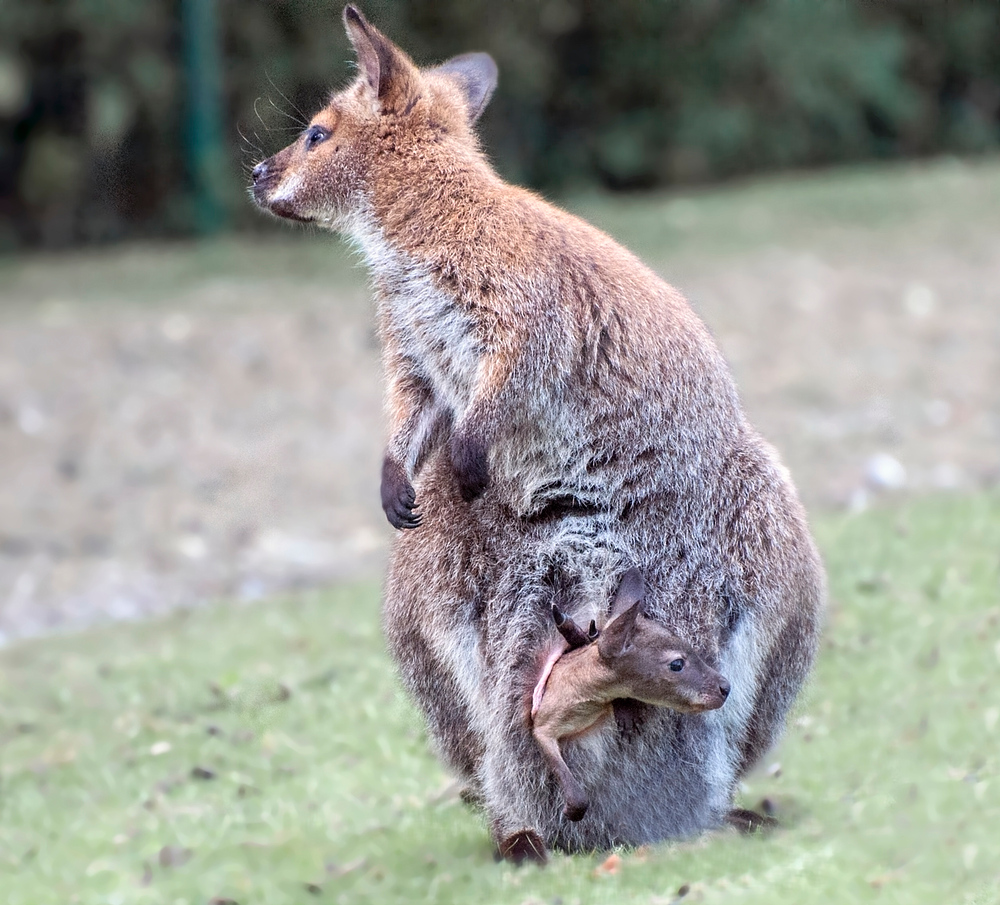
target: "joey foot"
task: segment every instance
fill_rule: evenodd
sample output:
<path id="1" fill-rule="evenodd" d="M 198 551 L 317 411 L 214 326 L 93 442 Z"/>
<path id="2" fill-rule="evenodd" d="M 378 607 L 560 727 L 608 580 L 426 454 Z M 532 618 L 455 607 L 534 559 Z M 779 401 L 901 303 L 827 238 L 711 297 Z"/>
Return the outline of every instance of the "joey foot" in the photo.
<path id="1" fill-rule="evenodd" d="M 506 837 L 498 843 L 498 854 L 501 859 L 509 861 L 518 866 L 526 862 L 544 865 L 548 859 L 544 843 L 538 834 L 532 830 L 521 830 Z"/>
<path id="2" fill-rule="evenodd" d="M 582 820 L 586 813 L 589 806 L 588 798 L 584 797 L 579 799 L 568 800 L 564 808 L 563 813 L 567 820 L 576 822 Z"/>
<path id="3" fill-rule="evenodd" d="M 646 705 L 634 699 L 624 698 L 618 698 L 612 702 L 613 712 L 618 730 L 623 736 L 630 737 L 641 727 L 646 715 Z"/>
<path id="4" fill-rule="evenodd" d="M 402 466 L 393 459 L 386 457 L 383 462 L 381 481 L 381 503 L 388 520 L 396 529 L 412 529 L 418 527 L 421 520 L 420 516 L 413 511 L 415 507 L 415 491 Z"/>
<path id="5" fill-rule="evenodd" d="M 450 441 L 450 456 L 461 496 L 465 502 L 471 502 L 483 493 L 489 483 L 489 463 L 488 448 L 481 438 L 461 432 L 455 432 Z"/>

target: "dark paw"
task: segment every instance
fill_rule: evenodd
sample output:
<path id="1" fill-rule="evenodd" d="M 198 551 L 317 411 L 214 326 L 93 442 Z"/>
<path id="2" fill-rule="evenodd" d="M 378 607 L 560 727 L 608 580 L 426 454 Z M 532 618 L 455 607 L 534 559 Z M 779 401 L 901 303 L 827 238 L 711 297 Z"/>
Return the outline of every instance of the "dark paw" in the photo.
<path id="1" fill-rule="evenodd" d="M 532 830 L 522 830 L 508 836 L 499 843 L 498 852 L 500 858 L 518 865 L 528 862 L 542 865 L 547 862 L 547 854 L 545 846 L 539 835 Z"/>
<path id="2" fill-rule="evenodd" d="M 483 493 L 489 482 L 489 460 L 487 445 L 480 438 L 456 432 L 450 441 L 450 457 L 461 495 L 464 501 L 471 502 Z"/>
<path id="3" fill-rule="evenodd" d="M 415 492 L 402 467 L 399 463 L 387 457 L 383 463 L 381 481 L 381 503 L 388 520 L 396 529 L 410 529 L 418 527 L 421 517 L 413 511 L 415 507 Z"/>
<path id="4" fill-rule="evenodd" d="M 585 815 L 589 807 L 589 803 L 586 799 L 569 802 L 568 800 L 563 812 L 566 819 L 576 822 L 582 819 Z"/>
<path id="5" fill-rule="evenodd" d="M 638 731 L 645 719 L 646 713 L 646 705 L 634 699 L 620 698 L 612 702 L 614 715 L 618 731 L 628 738 Z"/>

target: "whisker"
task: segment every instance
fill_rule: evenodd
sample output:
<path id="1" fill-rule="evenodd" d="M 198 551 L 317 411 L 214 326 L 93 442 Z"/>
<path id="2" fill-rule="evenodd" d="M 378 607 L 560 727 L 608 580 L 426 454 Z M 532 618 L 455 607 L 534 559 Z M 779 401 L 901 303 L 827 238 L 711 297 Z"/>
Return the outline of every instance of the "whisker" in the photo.
<path id="1" fill-rule="evenodd" d="M 253 110 L 258 119 L 265 129 L 270 130 L 266 122 L 265 122 L 258 109 L 258 104 L 262 97 L 258 96 L 254 101 L 253 106 Z"/>
<path id="2" fill-rule="evenodd" d="M 279 114 L 295 123 L 299 132 L 304 125 L 300 120 L 278 107 L 269 96 L 268 100 L 271 105 Z"/>
<path id="3" fill-rule="evenodd" d="M 302 112 L 277 86 L 269 74 L 265 70 L 265 75 L 271 85 L 285 101 L 299 116 L 298 124 L 303 128 L 307 126 L 309 119 Z M 291 118 L 290 114 L 284 113 Z"/>
<path id="4" fill-rule="evenodd" d="M 253 141 L 244 133 L 241 125 L 238 122 L 236 125 L 238 134 L 249 150 L 250 150 L 260 155 L 266 156 L 261 146 L 257 143 Z"/>

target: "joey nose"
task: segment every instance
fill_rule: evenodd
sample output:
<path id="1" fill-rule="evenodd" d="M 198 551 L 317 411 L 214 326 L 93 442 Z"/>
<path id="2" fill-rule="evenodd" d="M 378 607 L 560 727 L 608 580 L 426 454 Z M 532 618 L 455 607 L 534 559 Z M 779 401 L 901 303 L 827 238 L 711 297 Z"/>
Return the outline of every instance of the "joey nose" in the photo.
<path id="1" fill-rule="evenodd" d="M 723 699 L 726 699 L 730 693 L 731 687 L 728 681 L 724 680 L 720 683 L 719 690 L 721 695 Z"/>
<path id="2" fill-rule="evenodd" d="M 267 175 L 268 168 L 266 161 L 262 161 L 255 166 L 252 171 L 252 180 L 255 185 L 263 178 Z"/>

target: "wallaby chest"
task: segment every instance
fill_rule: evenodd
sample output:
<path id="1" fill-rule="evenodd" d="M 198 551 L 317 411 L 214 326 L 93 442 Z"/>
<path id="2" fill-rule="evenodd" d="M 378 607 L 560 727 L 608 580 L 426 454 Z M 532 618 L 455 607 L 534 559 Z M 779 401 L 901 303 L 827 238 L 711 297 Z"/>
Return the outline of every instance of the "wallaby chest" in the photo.
<path id="1" fill-rule="evenodd" d="M 384 281 L 382 288 L 381 313 L 384 330 L 393 334 L 404 357 L 411 362 L 417 374 L 427 382 L 437 398 L 460 417 L 469 404 L 484 348 L 483 330 L 473 315 L 458 304 L 452 295 L 435 284 L 430 275 L 413 268 L 403 269 L 391 279 Z"/>

